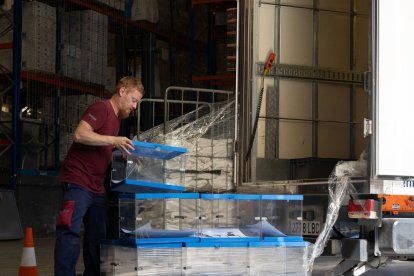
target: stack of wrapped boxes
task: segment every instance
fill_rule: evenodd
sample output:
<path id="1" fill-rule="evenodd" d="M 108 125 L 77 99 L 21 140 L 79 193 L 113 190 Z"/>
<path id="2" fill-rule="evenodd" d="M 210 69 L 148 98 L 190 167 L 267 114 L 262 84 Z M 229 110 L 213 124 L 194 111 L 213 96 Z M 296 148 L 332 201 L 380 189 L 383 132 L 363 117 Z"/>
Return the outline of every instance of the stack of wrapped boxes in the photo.
<path id="1" fill-rule="evenodd" d="M 107 64 L 108 17 L 94 11 L 84 10 L 80 11 L 64 12 L 62 23 L 62 37 L 61 66 L 63 75 L 72 78 L 92 83 L 105 85 L 107 76 L 106 72 Z"/>
<path id="2" fill-rule="evenodd" d="M 56 13 L 55 8 L 46 4 L 39 2 L 33 1 L 24 3 L 22 10 L 22 48 L 21 69 L 25 71 L 40 71 L 48 73 L 55 73 L 56 37 Z M 4 49 L 0 51 L 0 63 L 7 71 L 13 71 L 13 49 Z M 3 16 L 0 20 L 0 31 L 4 31 L 13 25 L 13 18 L 11 14 L 9 17 Z M 11 30 L 0 37 L 0 43 L 8 43 L 13 41 L 13 31 Z"/>
<path id="3" fill-rule="evenodd" d="M 55 72 L 56 39 L 56 12 L 55 8 L 39 2 L 34 1 L 32 2 L 25 2 L 22 13 L 22 70 L 37 70 L 51 73 Z"/>
<path id="4" fill-rule="evenodd" d="M 61 65 L 62 75 L 74 79 L 97 84 L 106 85 L 107 71 L 108 16 L 89 10 L 63 12 L 62 16 L 61 29 Z M 22 15 L 22 70 L 27 71 L 37 71 L 49 73 L 55 73 L 56 49 L 56 8 L 40 2 L 34 1 L 28 1 L 23 4 Z M 12 49 L 9 49 L 0 51 L 0 56 L 1 64 L 7 70 L 12 71 Z M 11 31 L 0 38 L 1 43 L 9 42 L 13 41 L 13 32 Z M 0 24 L 5 27 L 12 24 L 12 19 L 2 18 Z"/>
<path id="5" fill-rule="evenodd" d="M 113 157 L 112 188 L 123 193 L 119 195 L 119 239 L 103 242 L 101 248 L 101 275 L 282 275 L 306 275 L 309 245 L 302 239 L 301 222 L 303 196 L 297 195 L 212 194 L 184 193 L 183 183 L 165 183 L 170 173 L 181 172 L 183 182 L 185 178 L 185 149 L 135 141 L 135 150 L 130 157 L 124 158 L 120 152 L 114 152 Z"/>

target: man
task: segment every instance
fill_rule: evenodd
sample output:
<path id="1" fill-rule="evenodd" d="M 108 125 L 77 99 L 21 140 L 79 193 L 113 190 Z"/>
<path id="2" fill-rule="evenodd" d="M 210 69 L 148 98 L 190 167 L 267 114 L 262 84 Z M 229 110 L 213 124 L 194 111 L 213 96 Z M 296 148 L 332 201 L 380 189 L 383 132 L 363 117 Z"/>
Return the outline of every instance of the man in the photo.
<path id="1" fill-rule="evenodd" d="M 74 141 L 62 165 L 59 180 L 64 184 L 64 199 L 56 223 L 56 232 L 57 238 L 55 246 L 55 275 L 76 276 L 76 265 L 80 251 L 80 234 L 82 221 L 84 225 L 83 257 L 85 270 L 83 275 L 99 275 L 100 257 L 100 241 L 106 238 L 106 224 L 107 200 L 105 195 L 104 180 L 107 168 L 111 160 L 113 148 L 117 148 L 127 155 L 135 148 L 129 138 L 117 136 L 119 131 L 121 119 L 127 118 L 132 111 L 136 109 L 138 103 L 144 94 L 144 88 L 139 80 L 134 77 L 127 76 L 120 80 L 110 99 L 97 102 L 88 107 L 81 119 L 74 133 L 73 139 Z"/>

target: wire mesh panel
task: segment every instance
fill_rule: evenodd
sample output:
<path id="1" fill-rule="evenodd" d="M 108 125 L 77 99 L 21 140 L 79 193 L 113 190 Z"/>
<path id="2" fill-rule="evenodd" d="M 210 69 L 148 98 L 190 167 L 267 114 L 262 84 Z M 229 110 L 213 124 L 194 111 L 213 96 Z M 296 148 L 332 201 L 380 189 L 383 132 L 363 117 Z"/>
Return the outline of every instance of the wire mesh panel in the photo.
<path id="1" fill-rule="evenodd" d="M 230 191 L 234 189 L 234 162 L 235 112 L 234 95 L 232 91 L 177 87 L 169 87 L 165 92 L 165 100 L 153 99 L 143 99 L 138 108 L 138 134 L 136 138 L 143 141 L 158 143 L 188 148 L 185 185 L 188 190 L 203 192 L 215 192 Z M 146 117 L 152 118 L 151 123 L 146 125 L 140 123 L 140 117 Z"/>

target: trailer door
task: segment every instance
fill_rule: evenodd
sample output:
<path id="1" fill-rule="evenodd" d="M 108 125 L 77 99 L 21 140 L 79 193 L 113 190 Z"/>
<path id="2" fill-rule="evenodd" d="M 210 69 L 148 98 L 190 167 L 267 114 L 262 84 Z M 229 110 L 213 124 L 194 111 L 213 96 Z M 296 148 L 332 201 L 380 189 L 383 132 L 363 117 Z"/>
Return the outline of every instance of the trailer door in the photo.
<path id="1" fill-rule="evenodd" d="M 414 35 L 413 31 L 414 25 L 414 0 L 373 0 L 372 5 L 372 47 L 372 67 L 373 71 L 372 94 L 373 127 L 372 152 L 372 165 L 371 176 L 378 179 L 392 176 L 410 177 L 414 176 Z"/>

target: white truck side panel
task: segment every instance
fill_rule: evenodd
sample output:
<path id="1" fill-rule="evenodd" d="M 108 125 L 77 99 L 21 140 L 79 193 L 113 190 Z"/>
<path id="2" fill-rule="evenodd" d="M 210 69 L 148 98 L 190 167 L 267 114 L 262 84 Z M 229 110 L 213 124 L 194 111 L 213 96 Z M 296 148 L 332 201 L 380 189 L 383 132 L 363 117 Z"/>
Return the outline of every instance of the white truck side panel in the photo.
<path id="1" fill-rule="evenodd" d="M 376 47 L 376 69 L 374 66 L 374 91 L 376 102 L 376 113 L 374 117 L 375 135 L 375 157 L 374 177 L 389 176 L 400 176 L 407 177 L 414 176 L 414 116 L 412 111 L 414 106 L 414 84 L 413 79 L 414 57 L 414 38 L 412 31 L 414 20 L 412 12 L 414 8 L 414 0 L 377 0 L 377 20 Z"/>

